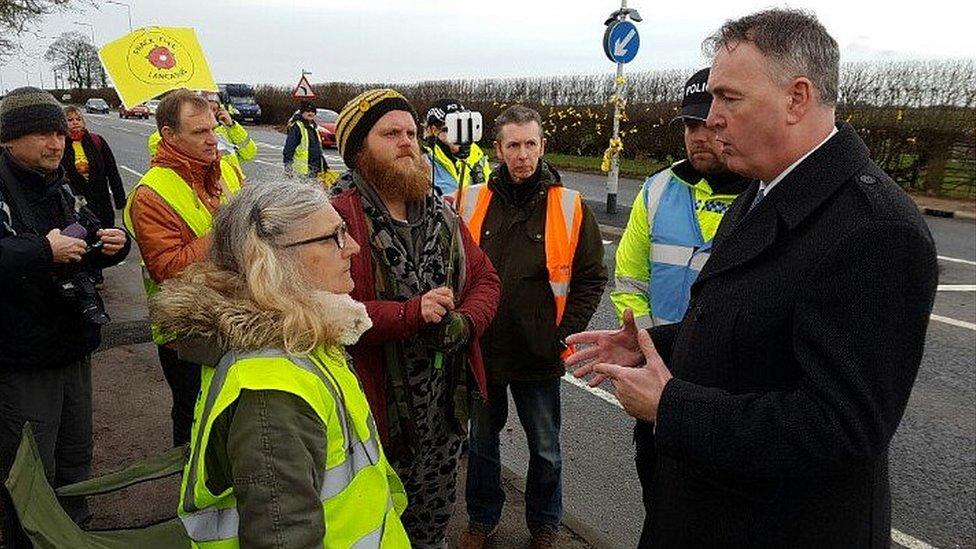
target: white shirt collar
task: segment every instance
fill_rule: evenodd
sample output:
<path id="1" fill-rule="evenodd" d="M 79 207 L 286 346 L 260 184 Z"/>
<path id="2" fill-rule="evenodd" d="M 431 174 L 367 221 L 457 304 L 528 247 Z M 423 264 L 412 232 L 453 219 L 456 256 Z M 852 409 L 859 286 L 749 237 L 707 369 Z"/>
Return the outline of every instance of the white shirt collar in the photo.
<path id="1" fill-rule="evenodd" d="M 815 147 L 813 148 L 789 166 L 769 183 L 767 183 L 760 181 L 760 190 L 764 196 L 767 196 L 771 190 L 803 161 L 810 155 L 822 146 L 839 131 L 835 125 L 829 135 Z"/>

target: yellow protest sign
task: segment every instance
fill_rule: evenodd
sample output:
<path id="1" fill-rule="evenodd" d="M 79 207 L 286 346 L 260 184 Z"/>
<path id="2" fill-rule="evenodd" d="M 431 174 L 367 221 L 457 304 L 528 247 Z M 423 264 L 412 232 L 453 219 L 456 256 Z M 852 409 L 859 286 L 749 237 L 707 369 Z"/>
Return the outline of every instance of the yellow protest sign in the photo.
<path id="1" fill-rule="evenodd" d="M 127 108 L 158 96 L 172 89 L 182 88 L 217 91 L 217 87 L 214 81 L 202 49 L 192 28 L 158 27 L 145 27 L 104 45 L 99 51 L 101 62 L 112 79 L 121 100 Z"/>

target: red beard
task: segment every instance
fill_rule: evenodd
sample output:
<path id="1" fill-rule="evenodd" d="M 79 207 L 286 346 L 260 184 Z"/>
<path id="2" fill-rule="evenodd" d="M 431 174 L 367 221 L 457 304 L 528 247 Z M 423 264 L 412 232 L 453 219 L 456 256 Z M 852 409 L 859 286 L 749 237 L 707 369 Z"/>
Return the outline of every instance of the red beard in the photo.
<path id="1" fill-rule="evenodd" d="M 402 200 L 408 203 L 420 202 L 431 189 L 431 174 L 430 167 L 419 153 L 411 155 L 411 162 L 407 163 L 398 160 L 391 163 L 385 163 L 374 156 L 364 147 L 356 156 L 356 169 L 367 183 L 371 185 L 382 198 L 389 200 Z"/>

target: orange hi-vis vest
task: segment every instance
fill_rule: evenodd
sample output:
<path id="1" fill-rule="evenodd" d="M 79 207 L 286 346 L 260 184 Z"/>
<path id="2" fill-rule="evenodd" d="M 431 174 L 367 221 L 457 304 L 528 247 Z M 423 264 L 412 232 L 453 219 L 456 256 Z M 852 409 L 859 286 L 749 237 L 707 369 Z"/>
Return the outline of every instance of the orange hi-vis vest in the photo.
<path id="1" fill-rule="evenodd" d="M 565 188 L 559 185 L 548 186 L 544 244 L 549 281 L 555 301 L 556 314 L 555 319 L 557 326 L 560 324 L 566 307 L 572 272 L 572 266 L 582 223 L 582 200 L 579 192 Z M 464 220 L 475 242 L 480 245 L 483 224 L 493 195 L 487 184 L 480 184 L 464 188 L 459 203 L 459 213 Z M 567 348 L 562 355 L 563 359 L 573 352 L 571 348 Z"/>

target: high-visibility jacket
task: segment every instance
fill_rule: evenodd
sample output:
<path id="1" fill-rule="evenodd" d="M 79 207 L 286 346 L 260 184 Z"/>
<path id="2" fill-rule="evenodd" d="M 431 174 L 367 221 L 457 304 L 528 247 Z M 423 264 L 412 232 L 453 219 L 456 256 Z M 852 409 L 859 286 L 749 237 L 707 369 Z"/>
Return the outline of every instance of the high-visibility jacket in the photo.
<path id="1" fill-rule="evenodd" d="M 619 319 L 627 308 L 632 309 L 638 326 L 642 328 L 681 321 L 688 306 L 691 287 L 710 254 L 711 242 L 722 218 L 737 195 L 715 195 L 705 178 L 693 184 L 675 175 L 673 166 L 653 175 L 646 180 L 634 202 L 629 220 L 616 252 L 615 288 L 609 295 Z"/>
<path id="2" fill-rule="evenodd" d="M 308 175 L 309 171 L 309 161 L 308 163 L 309 153 L 310 133 L 307 127 L 300 120 L 293 123 L 298 127 L 301 138 L 294 152 L 291 166 L 294 173 L 302 175 Z M 319 139 L 317 132 L 312 132 L 311 138 Z"/>
<path id="3" fill-rule="evenodd" d="M 431 149 L 427 148 L 427 157 L 431 160 L 434 172 L 434 183 L 442 192 L 446 196 L 453 195 L 457 192 L 463 171 L 463 188 L 487 182 L 491 173 L 490 165 L 485 154 L 477 144 L 472 144 L 469 155 L 464 159 L 451 160 L 440 146 L 434 146 L 431 154 Z"/>
<path id="4" fill-rule="evenodd" d="M 410 544 L 399 517 L 408 502 L 402 484 L 385 457 L 367 400 L 353 371 L 348 367 L 341 346 L 317 347 L 306 356 L 292 356 L 276 349 L 244 354 L 227 353 L 216 367 L 203 366 L 200 397 L 197 401 L 191 435 L 191 453 L 183 473 L 178 514 L 195 549 L 229 549 L 239 547 L 237 536 L 239 520 L 233 486 L 215 494 L 209 490 L 206 454 L 215 420 L 238 399 L 243 390 L 261 391 L 268 390 L 287 392 L 300 398 L 312 408 L 325 427 L 326 439 L 326 460 L 320 496 L 325 524 L 324 548 L 409 548 Z"/>
<path id="5" fill-rule="evenodd" d="M 129 232 L 139 239 L 131 219 L 131 209 L 136 190 L 141 186 L 147 186 L 159 195 L 187 225 L 196 237 L 204 236 L 211 231 L 213 222 L 212 214 L 200 200 L 191 186 L 187 183 L 171 168 L 152 167 L 144 175 L 129 194 L 124 211 L 124 223 Z M 236 169 L 227 162 L 221 161 L 221 179 L 226 187 L 220 198 L 222 203 L 227 201 L 229 196 L 240 190 L 242 182 Z M 142 269 L 144 287 L 148 298 L 152 298 L 159 290 L 159 281 L 153 280 L 143 262 Z M 174 336 L 160 332 L 156 326 L 152 324 L 151 328 L 153 340 L 158 346 L 173 340 Z"/>
<path id="6" fill-rule="evenodd" d="M 218 150 L 221 155 L 221 159 L 227 161 L 243 174 L 240 161 L 251 161 L 257 156 L 257 145 L 250 137 L 245 128 L 239 123 L 235 122 L 232 126 L 228 127 L 220 123 L 214 130 L 218 141 Z M 155 154 L 162 138 L 158 130 L 148 136 L 147 146 L 151 159 Z"/>
<path id="7" fill-rule="evenodd" d="M 572 274 L 572 266 L 579 238 L 583 215 L 582 206 L 582 198 L 579 192 L 557 185 L 548 186 L 544 244 L 549 282 L 555 301 L 555 320 L 557 327 L 561 322 L 566 306 Z M 481 227 L 487 215 L 493 194 L 487 183 L 464 188 L 459 201 L 459 213 L 464 220 L 475 242 L 480 245 Z M 572 353 L 572 349 L 566 349 L 563 354 L 564 358 Z"/>

